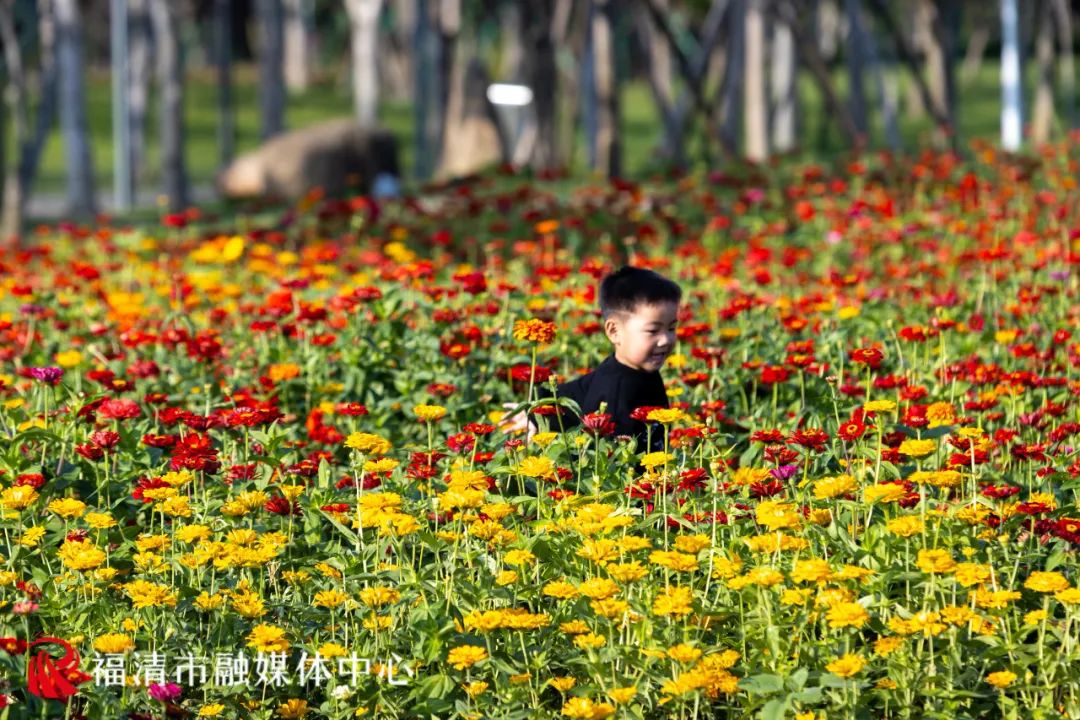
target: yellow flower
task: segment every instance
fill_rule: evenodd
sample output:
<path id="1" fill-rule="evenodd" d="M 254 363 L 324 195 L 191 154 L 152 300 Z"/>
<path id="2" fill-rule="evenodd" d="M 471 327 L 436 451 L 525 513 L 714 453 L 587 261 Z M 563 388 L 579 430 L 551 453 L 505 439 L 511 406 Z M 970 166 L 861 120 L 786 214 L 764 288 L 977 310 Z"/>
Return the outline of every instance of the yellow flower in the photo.
<path id="1" fill-rule="evenodd" d="M 447 408 L 438 405 L 418 404 L 413 407 L 414 414 L 421 420 L 425 422 L 431 422 L 441 420 L 447 413 Z"/>
<path id="2" fill-rule="evenodd" d="M 592 578 L 579 585 L 578 590 L 581 594 L 595 600 L 602 600 L 611 597 L 617 593 L 619 589 L 618 585 L 610 579 L 604 578 Z"/>
<path id="3" fill-rule="evenodd" d="M 1041 609 L 1039 610 L 1031 611 L 1025 614 L 1023 620 L 1025 625 L 1037 625 L 1048 617 L 1047 611 Z"/>
<path id="4" fill-rule="evenodd" d="M 177 601 L 177 593 L 167 586 L 139 579 L 125 584 L 124 589 L 132 601 L 134 609 L 138 609 L 165 605 L 170 606 L 175 606 Z"/>
<path id="5" fill-rule="evenodd" d="M 665 424 L 670 424 L 676 422 L 690 419 L 685 412 L 677 408 L 661 408 L 650 411 L 646 417 L 647 421 L 653 421 Z"/>
<path id="6" fill-rule="evenodd" d="M 682 616 L 689 614 L 692 609 L 693 594 L 691 588 L 679 586 L 671 586 L 656 595 L 652 605 L 652 613 L 661 616 L 673 615 Z"/>
<path id="7" fill-rule="evenodd" d="M 94 642 L 93 647 L 97 652 L 107 654 L 120 654 L 134 649 L 135 645 L 132 639 L 127 635 L 120 633 L 108 633 L 97 638 Z"/>
<path id="8" fill-rule="evenodd" d="M 614 707 L 607 703 L 596 703 L 584 697 L 574 697 L 567 700 L 561 710 L 561 715 L 571 718 L 582 720 L 602 720 L 613 715 L 615 711 Z"/>
<path id="9" fill-rule="evenodd" d="M 907 495 L 907 491 L 902 484 L 891 483 L 879 483 L 865 488 L 863 493 L 864 501 L 871 503 L 878 503 L 876 502 L 889 503 L 896 502 Z"/>
<path id="10" fill-rule="evenodd" d="M 495 578 L 495 584 L 501 587 L 512 584 L 518 581 L 519 577 L 518 573 L 515 571 L 506 570 L 498 573 Z"/>
<path id="11" fill-rule="evenodd" d="M 1026 588 L 1043 593 L 1055 593 L 1069 588 L 1069 582 L 1059 572 L 1048 572 L 1036 571 L 1031 573 L 1024 585 Z"/>
<path id="12" fill-rule="evenodd" d="M 790 574 L 792 581 L 801 583 L 810 582 L 820 583 L 829 579 L 832 575 L 833 571 L 828 561 L 817 558 L 810 558 L 796 561 Z"/>
<path id="13" fill-rule="evenodd" d="M 861 655 L 848 653 L 826 665 L 826 669 L 830 672 L 840 677 L 845 678 L 851 677 L 862 671 L 866 664 L 866 660 Z"/>
<path id="14" fill-rule="evenodd" d="M 46 509 L 64 518 L 74 518 L 79 517 L 85 512 L 86 504 L 78 499 L 72 498 L 63 498 L 53 500 L 48 505 Z"/>
<path id="15" fill-rule="evenodd" d="M 890 400 L 874 400 L 863 404 L 862 409 L 866 412 L 892 412 L 896 407 L 896 403 Z"/>
<path id="16" fill-rule="evenodd" d="M 551 444 L 560 434 L 556 432 L 539 432 L 532 437 L 531 442 L 542 448 L 545 448 Z"/>
<path id="17" fill-rule="evenodd" d="M 196 715 L 199 717 L 216 717 L 219 715 L 225 710 L 225 706 L 221 703 L 211 703 L 201 707 Z"/>
<path id="18" fill-rule="evenodd" d="M 21 545 L 27 547 L 36 547 L 46 532 L 45 528 L 41 526 L 33 526 L 25 530 L 19 538 L 17 542 Z"/>
<path id="19" fill-rule="evenodd" d="M 470 667 L 488 658 L 487 650 L 483 647 L 468 645 L 463 645 L 450 650 L 447 661 L 451 666 L 460 671 Z"/>
<path id="20" fill-rule="evenodd" d="M 336 589 L 328 589 L 315 594 L 312 604 L 317 607 L 335 608 L 347 602 L 349 598 L 346 594 Z"/>
<path id="21" fill-rule="evenodd" d="M 380 607 L 384 605 L 394 603 L 400 600 L 401 595 L 399 591 L 395 589 L 387 587 L 370 587 L 360 591 L 359 595 L 362 602 L 370 607 Z"/>
<path id="22" fill-rule="evenodd" d="M 386 458 L 384 457 L 365 461 L 362 469 L 367 473 L 383 473 L 392 471 L 399 465 L 399 461 L 392 458 Z"/>
<path id="23" fill-rule="evenodd" d="M 648 574 L 648 570 L 638 561 L 633 561 L 626 563 L 609 563 L 605 568 L 610 577 L 619 582 L 625 583 L 639 580 Z"/>
<path id="24" fill-rule="evenodd" d="M 83 519 L 91 529 L 105 529 L 116 526 L 119 523 L 108 513 L 90 512 L 85 515 Z"/>
<path id="25" fill-rule="evenodd" d="M 954 569 L 954 576 L 959 583 L 965 587 L 969 587 L 982 584 L 990 580 L 992 572 L 990 566 L 976 563 L 965 562 L 963 563 L 958 563 Z"/>
<path id="26" fill-rule="evenodd" d="M 1080 604 L 1080 588 L 1073 588 L 1071 587 L 1055 593 L 1055 598 L 1060 602 L 1071 605 L 1076 604 Z"/>
<path id="27" fill-rule="evenodd" d="M 551 678 L 548 682 L 551 686 L 561 693 L 564 693 L 573 688 L 576 683 L 576 679 L 568 676 L 559 676 Z"/>
<path id="28" fill-rule="evenodd" d="M 831 628 L 836 629 L 847 627 L 860 628 L 870 619 L 869 613 L 857 602 L 843 602 L 832 606 L 827 612 L 827 619 Z"/>
<path id="29" fill-rule="evenodd" d="M 903 639 L 895 636 L 879 637 L 874 643 L 874 653 L 880 657 L 886 657 L 900 648 L 903 644 Z"/>
<path id="30" fill-rule="evenodd" d="M 690 572 L 698 569 L 698 561 L 696 555 L 674 551 L 665 551 L 659 550 L 651 552 L 648 560 L 652 563 L 669 569 L 678 572 Z"/>
<path id="31" fill-rule="evenodd" d="M 667 651 L 667 656 L 676 662 L 685 663 L 691 663 L 696 661 L 702 654 L 701 650 L 685 643 L 681 643 L 671 647 Z"/>
<path id="32" fill-rule="evenodd" d="M 991 673 L 986 677 L 986 681 L 993 686 L 999 689 L 1003 689 L 1013 683 L 1018 677 L 1014 672 L 1007 671 L 999 671 Z"/>
<path id="33" fill-rule="evenodd" d="M 759 502 L 755 509 L 755 518 L 757 523 L 765 526 L 772 531 L 776 531 L 786 528 L 798 528 L 801 524 L 801 519 L 793 504 L 770 500 Z"/>
<path id="34" fill-rule="evenodd" d="M 519 320 L 515 321 L 513 329 L 513 336 L 516 340 L 523 341 L 527 341 L 539 344 L 548 344 L 554 339 L 556 332 L 556 327 L 554 323 L 536 318 L 532 318 L 527 320 Z"/>
<path id="35" fill-rule="evenodd" d="M 264 653 L 279 652 L 287 652 L 291 646 L 286 636 L 286 631 L 282 628 L 267 624 L 261 623 L 253 628 L 247 637 L 247 646 Z"/>
<path id="36" fill-rule="evenodd" d="M 544 456 L 528 456 L 519 463 L 516 470 L 519 474 L 529 477 L 535 478 L 550 477 L 554 475 L 554 464 L 550 457 Z"/>
<path id="37" fill-rule="evenodd" d="M 348 447 L 369 455 L 383 455 L 389 452 L 392 448 L 391 443 L 380 436 L 368 433 L 354 432 L 349 435 L 345 441 L 345 445 Z"/>
<path id="38" fill-rule="evenodd" d="M 55 363 L 63 368 L 71 368 L 80 364 L 83 358 L 82 354 L 77 350 L 67 350 L 58 352 L 54 356 Z"/>
<path id="39" fill-rule="evenodd" d="M 661 451 L 644 454 L 640 459 L 640 464 L 650 470 L 662 465 L 666 465 L 670 461 L 675 459 L 675 455 Z"/>
<path id="40" fill-rule="evenodd" d="M 301 370 L 300 366 L 294 363 L 282 363 L 280 364 L 273 364 L 270 366 L 267 374 L 270 379 L 275 382 L 296 378 L 300 375 Z"/>
<path id="41" fill-rule="evenodd" d="M 477 697 L 488 689 L 489 685 L 487 682 L 481 681 L 475 681 L 462 686 L 463 689 L 468 696 L 472 698 Z"/>
<path id="42" fill-rule="evenodd" d="M 817 481 L 814 485 L 814 495 L 815 499 L 821 500 L 834 498 L 845 494 L 854 489 L 856 485 L 855 479 L 851 475 L 843 474 L 835 477 L 827 477 Z"/>
<path id="43" fill-rule="evenodd" d="M 926 416 L 929 421 L 929 428 L 951 425 L 956 422 L 956 413 L 951 403 L 945 402 L 934 402 L 929 405 L 926 410 Z"/>
<path id="44" fill-rule="evenodd" d="M 580 649 L 586 650 L 591 649 L 596 649 L 602 647 L 606 644 L 606 637 L 593 633 L 586 633 L 574 637 L 574 645 Z"/>
<path id="45" fill-rule="evenodd" d="M 536 558 L 534 554 L 527 550 L 510 550 L 504 554 L 503 561 L 509 565 L 530 565 L 536 563 Z"/>
<path id="46" fill-rule="evenodd" d="M 107 556 L 105 552 L 95 546 L 87 540 L 75 542 L 71 541 L 65 541 L 59 550 L 58 555 L 63 565 L 73 570 L 87 570 L 96 568 L 106 561 Z"/>
<path id="47" fill-rule="evenodd" d="M 925 549 L 919 551 L 916 562 L 916 566 L 924 572 L 929 574 L 944 573 L 950 572 L 956 567 L 956 563 L 947 551 L 936 549 Z"/>
<path id="48" fill-rule="evenodd" d="M 578 590 L 570 583 L 563 581 L 554 581 L 545 585 L 542 591 L 544 595 L 564 600 L 578 596 Z"/>
<path id="49" fill-rule="evenodd" d="M 621 705 L 629 703 L 637 694 L 637 686 L 628 686 L 612 689 L 607 692 L 608 697 L 614 702 Z"/>
<path id="50" fill-rule="evenodd" d="M 224 596 L 219 594 L 211 595 L 207 591 L 202 591 L 193 602 L 195 607 L 205 612 L 218 608 L 224 603 Z"/>
<path id="51" fill-rule="evenodd" d="M 925 526 L 920 518 L 916 516 L 905 515 L 891 519 L 886 524 L 888 531 L 895 535 L 906 538 L 912 537 L 914 535 L 921 534 L 925 531 Z"/>
<path id="52" fill-rule="evenodd" d="M 0 506 L 6 509 L 23 510 L 38 499 L 39 495 L 35 489 L 29 485 L 18 485 L 2 489 L 4 490 L 0 494 Z"/>
<path id="53" fill-rule="evenodd" d="M 677 550 L 687 553 L 695 554 L 706 548 L 711 546 L 712 542 L 708 535 L 696 534 L 698 535 L 681 535 L 676 538 L 674 544 Z"/>
<path id="54" fill-rule="evenodd" d="M 936 448 L 936 444 L 934 440 L 926 439 L 907 439 L 902 442 L 898 450 L 901 454 L 913 457 L 923 457 L 933 453 Z"/>
<path id="55" fill-rule="evenodd" d="M 303 699 L 291 698 L 277 708 L 277 712 L 282 718 L 291 719 L 296 719 L 305 717 L 309 711 L 307 701 Z"/>

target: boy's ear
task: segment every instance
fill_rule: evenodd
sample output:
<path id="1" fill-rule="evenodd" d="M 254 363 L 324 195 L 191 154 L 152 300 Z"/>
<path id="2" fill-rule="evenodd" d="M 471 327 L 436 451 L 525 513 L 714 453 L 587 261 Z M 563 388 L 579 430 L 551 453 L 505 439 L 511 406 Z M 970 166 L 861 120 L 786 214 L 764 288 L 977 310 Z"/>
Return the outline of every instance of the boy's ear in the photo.
<path id="1" fill-rule="evenodd" d="M 620 325 L 619 321 L 613 315 L 604 320 L 604 330 L 607 337 L 613 343 L 618 341 Z"/>

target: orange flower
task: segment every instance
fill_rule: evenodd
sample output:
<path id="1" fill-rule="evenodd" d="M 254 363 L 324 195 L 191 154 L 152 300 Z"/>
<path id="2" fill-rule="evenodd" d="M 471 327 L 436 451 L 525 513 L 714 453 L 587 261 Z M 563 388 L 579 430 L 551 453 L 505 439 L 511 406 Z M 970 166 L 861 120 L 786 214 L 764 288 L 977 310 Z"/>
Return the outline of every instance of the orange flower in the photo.
<path id="1" fill-rule="evenodd" d="M 536 318 L 532 318 L 527 320 L 521 320 L 515 321 L 513 335 L 515 339 L 525 341 L 542 344 L 550 343 L 554 339 L 556 331 L 556 327 L 554 323 Z"/>

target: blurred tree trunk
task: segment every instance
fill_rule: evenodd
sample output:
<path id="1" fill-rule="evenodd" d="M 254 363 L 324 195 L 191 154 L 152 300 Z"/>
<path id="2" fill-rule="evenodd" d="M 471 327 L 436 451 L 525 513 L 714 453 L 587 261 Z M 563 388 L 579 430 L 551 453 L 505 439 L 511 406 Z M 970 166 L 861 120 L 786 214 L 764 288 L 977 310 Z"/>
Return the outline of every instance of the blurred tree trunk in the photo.
<path id="1" fill-rule="evenodd" d="M 55 124 L 58 98 L 58 84 L 56 42 L 56 26 L 54 9 L 52 0 L 38 0 L 37 6 L 38 16 L 38 40 L 40 63 L 39 76 L 39 102 L 37 107 L 33 134 L 27 151 L 21 154 L 19 172 L 24 192 L 31 194 L 40 164 L 40 158 L 47 138 Z"/>
<path id="2" fill-rule="evenodd" d="M 22 156 L 27 152 L 30 141 L 26 84 L 22 53 L 15 26 L 14 9 L 14 0 L 4 0 L 0 6 L 0 41 L 3 45 L 4 87 L 6 114 L 13 124 L 12 132 L 15 152 L 11 162 L 5 163 L 6 158 L 0 158 L 0 170 L 3 174 L 2 212 L 0 216 L 0 247 L 17 246 L 22 227 L 26 198 L 26 190 L 19 170 Z M 0 134 L 0 140 L 6 139 L 6 134 Z"/>
<path id="3" fill-rule="evenodd" d="M 744 113 L 745 150 L 747 158 L 753 162 L 762 162 L 768 158 L 768 112 L 766 94 L 766 81 L 764 7 L 765 0 L 747 0 L 744 27 L 745 34 L 744 47 L 745 86 Z"/>
<path id="4" fill-rule="evenodd" d="M 647 10 L 652 26 L 663 35 L 674 57 L 684 87 L 676 103 L 673 122 L 673 135 L 666 139 L 665 151 L 675 164 L 681 166 L 685 160 L 685 139 L 690 131 L 693 118 L 699 113 L 705 118 L 706 137 L 717 131 L 716 102 L 706 99 L 707 91 L 716 76 L 724 73 L 725 54 L 715 51 L 726 23 L 730 8 L 729 0 L 713 0 L 704 21 L 699 42 L 693 53 L 683 49 L 678 39 L 678 32 L 673 28 L 670 15 L 665 13 L 657 0 L 642 0 L 643 7 Z"/>
<path id="5" fill-rule="evenodd" d="M 160 138 L 162 179 L 170 210 L 174 212 L 187 208 L 189 202 L 188 178 L 184 147 L 185 143 L 184 126 L 184 68 L 176 4 L 170 0 L 150 0 L 149 10 L 156 40 L 158 81 L 159 85 L 161 134 Z"/>
<path id="6" fill-rule="evenodd" d="M 309 22 L 309 0 L 283 0 L 284 23 L 284 80 L 286 88 L 291 91 L 303 91 L 309 86 L 311 73 L 311 57 Z"/>
<path id="7" fill-rule="evenodd" d="M 383 34 L 380 55 L 383 60 L 381 67 L 381 83 L 387 95 L 395 99 L 404 101 L 411 99 L 413 92 L 414 72 L 413 65 L 416 60 L 413 56 L 411 36 L 415 29 L 418 0 L 391 0 L 388 7 L 394 17 L 391 32 Z"/>
<path id="8" fill-rule="evenodd" d="M 1003 149 L 1012 152 L 1019 151 L 1022 140 L 1022 98 L 1020 62 L 1019 24 L 1017 0 L 1001 0 L 1002 43 L 1001 52 L 1002 112 L 1001 129 L 1001 140 Z"/>
<path id="9" fill-rule="evenodd" d="M 283 0 L 258 0 L 256 6 L 260 31 L 258 53 L 259 77 L 259 94 L 261 127 L 260 138 L 264 141 L 283 131 L 286 98 L 283 69 L 284 33 Z"/>
<path id="10" fill-rule="evenodd" d="M 790 28 L 782 22 L 772 22 L 772 54 L 770 83 L 772 96 L 771 132 L 774 151 L 781 154 L 793 151 L 797 144 L 797 62 L 793 35 Z"/>
<path id="11" fill-rule="evenodd" d="M 420 179 L 427 179 L 433 171 L 437 140 L 442 124 L 440 119 L 441 113 L 435 100 L 439 95 L 437 65 L 439 37 L 434 28 L 434 24 L 437 20 L 435 0 L 417 0 L 416 11 L 416 24 L 413 37 L 413 48 L 415 76 L 413 84 L 414 98 L 414 112 L 415 176 Z"/>
<path id="12" fill-rule="evenodd" d="M 1046 143 L 1050 138 L 1055 113 L 1053 80 L 1054 64 L 1054 45 L 1052 8 L 1049 0 L 1040 0 L 1037 15 L 1037 27 L 1035 41 L 1036 79 L 1035 95 L 1032 108 L 1031 135 L 1033 143 Z"/>
<path id="13" fill-rule="evenodd" d="M 522 13 L 522 34 L 527 67 L 526 82 L 532 89 L 535 124 L 532 130 L 535 137 L 532 148 L 530 163 L 533 167 L 542 170 L 556 168 L 559 159 L 557 143 L 557 113 L 558 71 L 556 63 L 556 49 L 553 37 L 554 0 L 533 0 L 529 13 Z"/>
<path id="14" fill-rule="evenodd" d="M 722 89 L 719 97 L 721 110 L 719 137 L 726 152 L 732 156 L 739 156 L 742 110 L 744 99 L 744 85 L 746 10 L 748 0 L 733 0 L 728 15 L 729 34 L 725 49 L 726 54 L 725 71 Z"/>
<path id="15" fill-rule="evenodd" d="M 128 84 L 128 108 L 130 136 L 130 160 L 133 178 L 137 181 L 146 175 L 146 122 L 149 100 L 152 65 L 152 58 L 150 37 L 151 25 L 147 7 L 148 0 L 128 0 L 128 22 L 129 70 L 127 74 Z"/>
<path id="16" fill-rule="evenodd" d="M 636 31 L 646 51 L 647 72 L 651 93 L 663 126 L 662 148 L 666 156 L 680 165 L 683 159 L 674 157 L 674 142 L 678 135 L 677 120 L 674 92 L 672 84 L 672 55 L 671 50 L 661 31 L 653 23 L 646 7 L 636 1 L 633 6 Z M 668 0 L 658 0 L 657 4 L 664 13 L 669 13 Z"/>
<path id="17" fill-rule="evenodd" d="M 965 53 L 960 72 L 960 78 L 965 82 L 972 82 L 977 76 L 984 60 L 985 53 L 990 41 L 992 33 L 992 26 L 996 18 L 988 13 L 982 13 L 977 16 L 967 42 Z"/>
<path id="18" fill-rule="evenodd" d="M 609 177 L 621 176 L 621 143 L 619 101 L 619 92 L 616 63 L 614 23 L 614 0 L 591 0 L 591 41 L 594 88 L 596 107 L 596 127 L 595 156 L 593 160 L 593 170 Z"/>
<path id="19" fill-rule="evenodd" d="M 439 92 L 437 99 L 441 120 L 437 142 L 437 156 L 441 156 L 446 142 L 447 127 L 451 122 L 450 101 L 451 95 L 455 88 L 460 88 L 464 92 L 466 64 L 465 59 L 459 50 L 459 41 L 462 29 L 462 0 L 438 0 L 438 26 L 440 38 L 439 45 L 440 56 L 438 67 L 440 76 L 438 84 Z"/>
<path id="20" fill-rule="evenodd" d="M 955 127 L 953 116 L 949 114 L 949 107 L 943 107 L 935 101 L 933 92 L 923 76 L 917 56 L 917 52 L 908 36 L 894 18 L 886 0 L 870 0 L 870 7 L 892 37 L 895 48 L 900 60 L 908 67 L 910 76 L 919 95 L 921 106 L 930 112 L 938 129 L 939 138 L 947 137 L 955 148 L 957 134 L 951 130 Z M 947 74 L 943 84 L 949 97 L 955 98 L 955 84 L 952 79 L 951 44 L 944 52 L 943 59 L 950 59 L 945 70 Z M 919 0 L 924 3 L 930 0 Z"/>
<path id="21" fill-rule="evenodd" d="M 856 145 L 859 141 L 857 129 L 846 104 L 841 101 L 832 80 L 828 67 L 820 54 L 816 40 L 809 36 L 806 25 L 798 13 L 796 4 L 791 0 L 779 0 L 770 7 L 770 11 L 778 22 L 782 22 L 791 30 L 798 54 L 804 66 L 811 72 L 824 98 L 827 111 L 836 122 L 843 137 L 851 144 Z"/>
<path id="22" fill-rule="evenodd" d="M 839 53 L 841 42 L 843 17 L 838 0 L 812 0 L 809 4 L 814 14 L 814 21 L 817 52 L 826 64 L 831 63 Z"/>
<path id="23" fill-rule="evenodd" d="M 516 3 L 504 3 L 499 6 L 499 30 L 500 54 L 497 79 L 504 81 L 521 82 L 524 63 L 524 56 L 520 33 L 522 18 L 522 7 Z"/>
<path id="24" fill-rule="evenodd" d="M 230 165 L 234 155 L 235 139 L 235 123 L 232 94 L 231 64 L 232 58 L 230 0 L 214 0 L 214 61 L 216 65 L 217 83 L 217 135 L 219 155 L 219 169 Z"/>
<path id="25" fill-rule="evenodd" d="M 88 125 L 86 115 L 82 49 L 82 35 L 83 25 L 77 0 L 55 0 L 58 63 L 60 122 L 64 138 L 69 212 L 76 216 L 89 216 L 96 212 L 96 199 L 94 189 L 94 177 Z"/>
<path id="26" fill-rule="evenodd" d="M 847 18 L 847 46 L 845 54 L 849 80 L 849 102 L 853 119 L 858 130 L 864 137 L 868 135 L 869 124 L 863 71 L 867 64 L 866 40 L 861 17 L 861 3 L 857 0 L 845 0 L 845 11 Z"/>
<path id="27" fill-rule="evenodd" d="M 1066 128 L 1073 128 L 1077 127 L 1078 120 L 1076 112 L 1076 91 L 1074 70 L 1073 47 L 1072 12 L 1066 0 L 1052 0 L 1055 19 L 1054 23 L 1058 30 L 1059 59 L 1058 66 L 1059 77 L 1064 106 L 1063 111 L 1063 123 Z"/>
<path id="28" fill-rule="evenodd" d="M 346 0 L 346 8 L 349 16 L 350 30 L 351 64 L 354 108 L 357 120 L 361 127 L 369 129 L 376 127 L 378 120 L 379 91 L 378 82 L 378 23 L 383 4 L 382 0 Z"/>

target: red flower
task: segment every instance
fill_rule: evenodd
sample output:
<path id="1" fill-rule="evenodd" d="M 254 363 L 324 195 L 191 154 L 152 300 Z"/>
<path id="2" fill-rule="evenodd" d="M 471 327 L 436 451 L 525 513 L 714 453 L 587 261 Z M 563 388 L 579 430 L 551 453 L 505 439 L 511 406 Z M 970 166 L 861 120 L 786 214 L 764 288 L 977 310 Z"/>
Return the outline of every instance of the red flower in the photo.
<path id="1" fill-rule="evenodd" d="M 43 475 L 39 473 L 26 473 L 18 475 L 13 484 L 17 486 L 22 485 L 29 485 L 36 489 L 40 489 L 46 481 Z"/>
<path id="2" fill-rule="evenodd" d="M 852 441 L 857 439 L 863 435 L 866 429 L 865 425 L 856 421 L 851 420 L 841 425 L 837 433 L 840 438 L 846 441 Z"/>
<path id="3" fill-rule="evenodd" d="M 781 443 L 785 440 L 783 432 L 778 429 L 756 430 L 749 439 L 753 442 L 758 442 L 766 444 L 774 444 Z"/>
<path id="4" fill-rule="evenodd" d="M 91 443 L 104 450 L 111 450 L 117 446 L 121 438 L 119 434 L 113 431 L 96 431 L 90 435 Z"/>
<path id="5" fill-rule="evenodd" d="M 97 413 L 103 418 L 117 420 L 121 420 L 137 418 L 141 415 L 141 411 L 137 403 L 129 399 L 121 398 L 111 398 L 102 403 L 97 409 Z"/>
<path id="6" fill-rule="evenodd" d="M 877 369 L 881 364 L 884 358 L 882 351 L 877 348 L 858 348 L 850 352 L 849 357 L 854 363 L 866 365 L 872 369 Z"/>
<path id="7" fill-rule="evenodd" d="M 582 420 L 582 424 L 585 429 L 596 436 L 608 436 L 615 432 L 616 426 L 610 414 L 604 413 L 590 413 L 583 416 Z"/>
<path id="8" fill-rule="evenodd" d="M 291 515 L 297 516 L 302 514 L 302 510 L 297 502 L 291 502 L 285 498 L 280 496 L 275 496 L 268 500 L 264 505 L 264 509 L 271 513 L 282 516 Z"/>
<path id="9" fill-rule="evenodd" d="M 819 452 L 825 450 L 825 445 L 829 439 L 829 435 L 821 429 L 811 429 L 795 431 L 786 441 L 790 444 L 796 444 L 808 449 Z"/>
<path id="10" fill-rule="evenodd" d="M 648 414 L 654 410 L 663 409 L 658 406 L 642 406 L 634 409 L 630 414 L 631 419 L 643 422 L 647 422 Z"/>
<path id="11" fill-rule="evenodd" d="M 789 378 L 790 374 L 789 370 L 781 366 L 767 365 L 761 368 L 760 382 L 764 385 L 770 385 L 784 382 Z"/>

